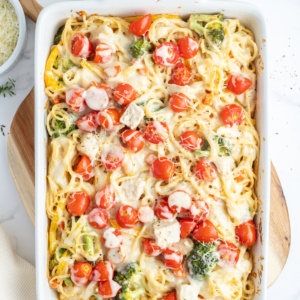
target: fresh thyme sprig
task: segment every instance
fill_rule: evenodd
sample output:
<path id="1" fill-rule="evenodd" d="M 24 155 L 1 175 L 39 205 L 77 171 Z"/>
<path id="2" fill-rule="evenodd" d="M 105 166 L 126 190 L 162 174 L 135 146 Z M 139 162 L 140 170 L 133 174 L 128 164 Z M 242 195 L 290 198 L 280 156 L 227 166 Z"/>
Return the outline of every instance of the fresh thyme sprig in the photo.
<path id="1" fill-rule="evenodd" d="M 3 136 L 5 136 L 4 129 L 6 126 L 4 125 L 0 125 L 0 132 L 1 132 Z"/>
<path id="2" fill-rule="evenodd" d="M 15 80 L 9 78 L 9 81 L 4 84 L 5 85 L 0 86 L 0 95 L 2 94 L 5 98 L 6 96 L 7 93 L 10 96 L 15 95 L 14 91 L 11 90 L 15 87 Z"/>

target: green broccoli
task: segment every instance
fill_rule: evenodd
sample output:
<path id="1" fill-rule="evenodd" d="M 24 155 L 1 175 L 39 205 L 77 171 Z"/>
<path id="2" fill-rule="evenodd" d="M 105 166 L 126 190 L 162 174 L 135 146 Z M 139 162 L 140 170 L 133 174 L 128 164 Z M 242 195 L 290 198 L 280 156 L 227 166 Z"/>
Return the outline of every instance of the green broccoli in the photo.
<path id="1" fill-rule="evenodd" d="M 61 120 L 56 120 L 53 130 L 54 131 L 51 136 L 53 137 L 51 138 L 56 138 L 61 136 L 65 136 L 69 134 L 72 131 L 76 129 L 77 129 L 77 127 L 74 122 L 76 121 L 78 117 L 73 113 L 69 113 L 68 116 L 71 123 L 72 123 L 67 131 L 63 131 L 67 128 L 66 127 L 65 121 Z M 61 118 L 62 117 L 61 115 L 57 115 L 57 117 Z"/>
<path id="2" fill-rule="evenodd" d="M 200 149 L 194 151 L 195 156 L 198 157 L 202 157 L 206 156 L 205 157 L 209 156 L 210 152 L 210 145 L 206 139 L 203 139 L 203 144 Z"/>
<path id="3" fill-rule="evenodd" d="M 132 263 L 128 264 L 122 271 L 118 272 L 114 279 L 117 282 L 122 286 L 120 293 L 116 296 L 115 300 L 132 300 L 136 299 L 145 292 L 145 290 L 141 282 L 141 271 L 140 266 L 136 263 Z"/>
<path id="4" fill-rule="evenodd" d="M 64 284 L 67 286 L 74 284 L 73 283 L 70 277 L 68 277 L 64 279 Z"/>
<path id="5" fill-rule="evenodd" d="M 69 58 L 65 56 L 66 57 L 63 57 L 61 61 L 62 61 L 62 67 L 66 70 L 68 70 L 74 66 L 76 66 Z"/>
<path id="6" fill-rule="evenodd" d="M 222 14 L 212 15 L 196 14 L 192 14 L 189 19 L 189 27 L 200 35 L 200 37 L 204 37 L 204 28 L 206 31 L 206 33 L 210 40 L 208 42 L 213 44 L 220 48 L 222 43 L 224 39 L 223 24 L 223 16 Z M 206 28 L 204 27 L 208 24 Z"/>
<path id="7" fill-rule="evenodd" d="M 190 275 L 194 278 L 198 280 L 202 280 L 210 276 L 211 272 L 214 268 L 219 259 L 217 254 L 216 247 L 213 243 L 195 243 L 194 246 L 187 259 L 187 265 Z"/>
<path id="8" fill-rule="evenodd" d="M 129 47 L 129 52 L 133 58 L 137 59 L 138 58 L 144 55 L 145 51 L 149 50 L 150 46 L 150 44 L 146 39 L 142 38 L 137 41 L 132 43 Z"/>
<path id="9" fill-rule="evenodd" d="M 61 38 L 65 25 L 63 25 L 60 27 L 59 28 L 56 34 L 55 35 L 54 40 L 53 44 L 54 42 L 54 45 L 60 44 L 59 43 L 61 40 Z"/>
<path id="10" fill-rule="evenodd" d="M 229 140 L 217 135 L 215 138 L 216 139 L 219 146 L 219 151 L 218 155 L 221 156 L 230 156 L 232 151 L 232 146 L 230 141 Z"/>

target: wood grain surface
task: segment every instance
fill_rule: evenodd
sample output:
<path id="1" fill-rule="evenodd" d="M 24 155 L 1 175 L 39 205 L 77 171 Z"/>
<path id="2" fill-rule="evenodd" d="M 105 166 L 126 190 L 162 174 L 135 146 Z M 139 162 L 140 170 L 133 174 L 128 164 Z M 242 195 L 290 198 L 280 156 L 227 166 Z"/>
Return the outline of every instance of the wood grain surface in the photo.
<path id="1" fill-rule="evenodd" d="M 39 14 L 43 8 L 43 7 L 34 0 L 19 0 L 21 5 L 23 8 L 24 12 L 32 21 L 36 22 Z"/>

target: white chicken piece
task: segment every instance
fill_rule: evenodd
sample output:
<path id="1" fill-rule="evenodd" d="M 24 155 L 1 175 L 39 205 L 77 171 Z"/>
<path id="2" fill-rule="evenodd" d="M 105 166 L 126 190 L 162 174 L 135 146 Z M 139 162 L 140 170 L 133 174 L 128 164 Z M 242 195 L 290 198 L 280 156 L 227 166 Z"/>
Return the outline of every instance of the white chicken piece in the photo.
<path id="1" fill-rule="evenodd" d="M 120 119 L 120 122 L 125 125 L 131 128 L 132 129 L 136 129 L 137 127 L 140 123 L 144 116 L 144 110 L 140 107 L 133 103 L 131 103 L 127 108 Z"/>
<path id="2" fill-rule="evenodd" d="M 81 153 L 79 154 L 84 154 L 88 156 L 92 163 L 93 166 L 95 163 L 95 161 L 99 154 L 100 153 L 99 148 L 99 136 L 93 133 L 84 133 L 81 138 L 80 144 L 77 145 L 77 150 Z"/>
<path id="3" fill-rule="evenodd" d="M 154 223 L 153 228 L 156 241 L 156 244 L 163 249 L 167 248 L 167 246 L 171 245 L 180 241 L 180 226 L 179 222 L 175 219 L 171 221 L 160 220 Z"/>
<path id="4" fill-rule="evenodd" d="M 236 166 L 234 161 L 232 157 L 228 156 L 230 157 L 217 157 L 217 158 L 213 160 L 213 162 L 216 166 L 218 170 L 218 171 L 221 175 L 225 175 L 225 176 L 229 174 Z"/>
<path id="5" fill-rule="evenodd" d="M 186 284 L 181 284 L 183 285 L 178 285 L 176 292 L 176 299 L 179 300 L 199 300 L 198 296 L 198 292 L 197 291 L 192 285 Z"/>
<path id="6" fill-rule="evenodd" d="M 190 252 L 193 248 L 194 244 L 192 240 L 193 239 L 187 238 L 183 239 L 179 239 L 181 240 L 175 244 L 174 243 L 174 248 L 178 250 L 182 255 L 186 255 L 190 253 Z"/>

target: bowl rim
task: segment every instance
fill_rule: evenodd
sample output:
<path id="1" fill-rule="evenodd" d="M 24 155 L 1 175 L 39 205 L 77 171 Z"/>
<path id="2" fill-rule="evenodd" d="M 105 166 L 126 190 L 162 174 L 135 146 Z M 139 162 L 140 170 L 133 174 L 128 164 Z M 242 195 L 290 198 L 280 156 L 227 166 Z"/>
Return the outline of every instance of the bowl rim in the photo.
<path id="1" fill-rule="evenodd" d="M 17 0 L 8 0 L 12 5 L 16 12 L 19 23 L 19 36 L 17 44 L 13 52 L 6 62 L 3 63 L 0 67 L 0 75 L 3 74 L 10 69 L 13 65 L 18 59 L 21 53 L 25 41 L 26 31 L 26 24 L 25 15 L 22 7 L 19 1 Z"/>

